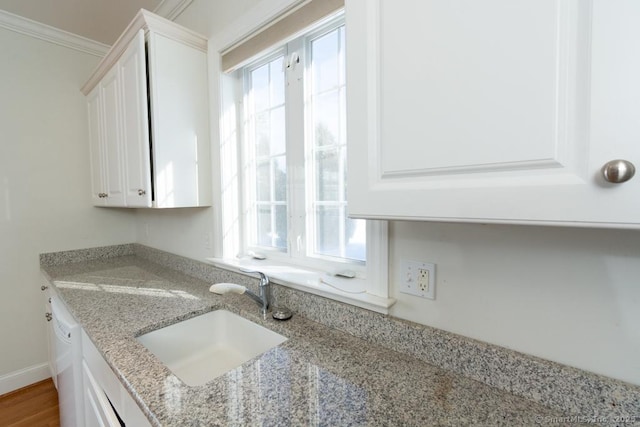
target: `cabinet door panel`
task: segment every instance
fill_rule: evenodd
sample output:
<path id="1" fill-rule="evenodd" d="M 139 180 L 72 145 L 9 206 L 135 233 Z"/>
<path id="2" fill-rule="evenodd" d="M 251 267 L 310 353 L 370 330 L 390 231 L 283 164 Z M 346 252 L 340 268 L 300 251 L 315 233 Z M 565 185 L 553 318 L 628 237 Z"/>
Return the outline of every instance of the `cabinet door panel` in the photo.
<path id="1" fill-rule="evenodd" d="M 108 195 L 105 203 L 109 206 L 125 206 L 124 195 L 124 186 L 122 168 L 122 156 L 120 108 L 120 84 L 118 78 L 118 68 L 114 67 L 105 77 L 100 84 L 103 109 L 103 132 L 105 171 L 105 178 L 107 186 L 106 191 Z"/>
<path id="2" fill-rule="evenodd" d="M 122 109 L 125 183 L 126 189 L 125 198 L 128 207 L 151 207 L 151 192 L 150 153 L 148 115 L 144 31 L 140 30 L 120 59 L 119 63 L 122 88 Z"/>
<path id="3" fill-rule="evenodd" d="M 121 425 L 106 396 L 100 386 L 96 381 L 86 363 L 82 361 L 82 366 L 84 389 L 85 423 L 87 426 L 106 427 L 118 427 Z"/>
<path id="4" fill-rule="evenodd" d="M 210 154 L 208 140 L 208 101 L 207 90 L 208 84 L 206 72 L 207 66 L 206 53 L 183 44 L 163 35 L 152 32 L 149 36 L 149 76 L 150 82 L 155 202 L 154 206 L 161 208 L 199 206 L 210 204 L 210 170 L 206 166 Z"/>
<path id="5" fill-rule="evenodd" d="M 104 206 L 107 200 L 101 196 L 106 190 L 103 159 L 104 155 L 103 150 L 101 121 L 100 119 L 102 112 L 100 92 L 100 87 L 98 86 L 87 96 L 90 158 L 92 201 L 95 206 Z"/>
<path id="6" fill-rule="evenodd" d="M 640 166 L 640 121 L 635 119 L 640 101 L 640 59 L 627 53 L 640 50 L 640 28 L 633 23 L 640 19 L 640 3 L 627 0 L 612 3 L 605 0 L 491 0 L 481 1 L 354 0 L 347 3 L 347 18 L 351 31 L 347 40 L 349 104 L 349 210 L 354 217 L 420 219 L 454 221 L 590 225 L 634 228 L 640 222 L 639 179 L 616 185 L 603 181 L 601 165 L 614 158 L 625 158 Z"/>
<path id="7" fill-rule="evenodd" d="M 383 174 L 430 174 L 470 168 L 494 170 L 498 167 L 520 168 L 528 163 L 559 165 L 557 157 L 559 106 L 558 91 L 562 82 L 558 78 L 562 65 L 558 53 L 560 10 L 556 1 L 511 1 L 425 1 L 420 8 L 420 13 L 407 13 L 413 2 L 381 2 L 381 87 L 381 139 L 394 142 L 381 146 L 381 170 Z"/>

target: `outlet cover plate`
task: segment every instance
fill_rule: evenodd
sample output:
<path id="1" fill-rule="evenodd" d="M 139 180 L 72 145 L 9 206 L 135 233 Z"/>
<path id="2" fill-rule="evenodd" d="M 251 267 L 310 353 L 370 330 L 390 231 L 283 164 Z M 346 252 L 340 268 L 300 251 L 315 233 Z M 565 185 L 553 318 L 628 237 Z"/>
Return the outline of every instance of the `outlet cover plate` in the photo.
<path id="1" fill-rule="evenodd" d="M 399 292 L 429 299 L 435 299 L 435 264 L 417 261 L 406 260 L 402 260 L 400 271 L 400 287 Z"/>

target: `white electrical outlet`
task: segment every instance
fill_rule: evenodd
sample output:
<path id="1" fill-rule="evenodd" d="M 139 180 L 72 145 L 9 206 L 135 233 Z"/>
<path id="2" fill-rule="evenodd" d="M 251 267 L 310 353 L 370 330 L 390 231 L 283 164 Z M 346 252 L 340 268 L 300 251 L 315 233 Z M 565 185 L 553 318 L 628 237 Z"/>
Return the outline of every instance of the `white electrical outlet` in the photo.
<path id="1" fill-rule="evenodd" d="M 400 277 L 400 292 L 429 299 L 435 299 L 435 264 L 408 260 L 401 261 Z"/>
<path id="2" fill-rule="evenodd" d="M 422 268 L 418 268 L 417 273 L 417 279 L 416 281 L 417 287 L 420 291 L 424 292 L 428 292 L 430 287 L 429 285 L 430 275 L 430 270 L 428 269 Z"/>

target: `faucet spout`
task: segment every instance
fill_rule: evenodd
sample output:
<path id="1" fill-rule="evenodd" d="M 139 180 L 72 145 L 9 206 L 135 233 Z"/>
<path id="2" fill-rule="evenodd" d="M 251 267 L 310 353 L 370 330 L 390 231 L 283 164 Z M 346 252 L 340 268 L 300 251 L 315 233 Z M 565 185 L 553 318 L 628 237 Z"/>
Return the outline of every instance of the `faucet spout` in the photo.
<path id="1" fill-rule="evenodd" d="M 246 294 L 250 297 L 260 305 L 261 305 L 261 311 L 264 318 L 267 313 L 270 306 L 271 295 L 270 292 L 270 281 L 267 275 L 260 271 L 254 270 L 241 269 L 242 272 L 256 274 L 260 275 L 259 290 L 259 296 L 249 290 L 246 290 Z"/>

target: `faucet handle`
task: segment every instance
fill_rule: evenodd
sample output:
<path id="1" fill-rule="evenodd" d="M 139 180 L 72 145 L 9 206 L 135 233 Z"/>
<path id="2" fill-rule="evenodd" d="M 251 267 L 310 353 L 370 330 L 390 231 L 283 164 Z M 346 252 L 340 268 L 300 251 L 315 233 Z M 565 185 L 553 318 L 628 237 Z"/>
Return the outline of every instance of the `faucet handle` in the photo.
<path id="1" fill-rule="evenodd" d="M 247 269 L 243 268 L 238 269 L 242 272 L 255 274 L 259 274 L 260 276 L 260 282 L 259 286 L 265 286 L 269 285 L 270 282 L 268 276 L 264 273 L 260 271 L 256 270 Z"/>

